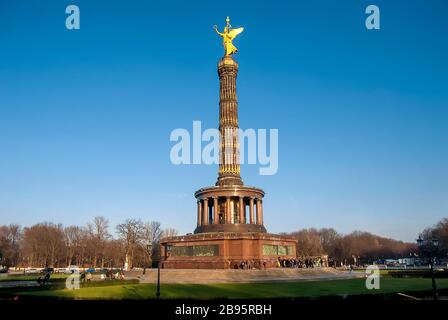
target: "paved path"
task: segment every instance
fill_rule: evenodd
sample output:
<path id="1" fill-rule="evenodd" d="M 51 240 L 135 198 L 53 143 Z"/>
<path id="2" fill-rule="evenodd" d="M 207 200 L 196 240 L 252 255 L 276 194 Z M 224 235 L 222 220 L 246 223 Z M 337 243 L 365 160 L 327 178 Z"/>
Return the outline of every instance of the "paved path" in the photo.
<path id="1" fill-rule="evenodd" d="M 197 284 L 220 283 L 243 283 L 266 282 L 288 281 L 333 280 L 340 279 L 363 278 L 364 274 L 345 272 L 347 271 L 338 271 L 332 268 L 298 269 L 291 269 L 287 268 L 283 269 L 253 270 L 236 270 L 232 269 L 228 270 L 184 269 L 161 269 L 161 283 L 193 283 Z M 151 269 L 146 271 L 146 275 L 142 275 L 142 272 L 129 272 L 125 275 L 127 279 L 138 278 L 143 283 L 156 283 L 157 279 L 157 269 Z"/>

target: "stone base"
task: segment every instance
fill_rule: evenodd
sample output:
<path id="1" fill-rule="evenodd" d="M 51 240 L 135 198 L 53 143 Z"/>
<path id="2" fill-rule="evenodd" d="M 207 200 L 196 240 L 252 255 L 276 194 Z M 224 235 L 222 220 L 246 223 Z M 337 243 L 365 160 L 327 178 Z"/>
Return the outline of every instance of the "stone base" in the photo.
<path id="1" fill-rule="evenodd" d="M 296 258 L 297 242 L 294 238 L 279 235 L 264 233 L 256 233 L 244 232 L 240 233 L 228 232 L 217 232 L 215 233 L 206 233 L 194 234 L 165 238 L 161 240 L 161 254 L 163 258 L 162 267 L 169 269 L 233 269 L 240 266 L 241 262 L 249 263 L 250 268 L 262 269 L 275 267 L 277 262 L 278 258 Z M 285 246 L 289 247 L 288 251 Z"/>

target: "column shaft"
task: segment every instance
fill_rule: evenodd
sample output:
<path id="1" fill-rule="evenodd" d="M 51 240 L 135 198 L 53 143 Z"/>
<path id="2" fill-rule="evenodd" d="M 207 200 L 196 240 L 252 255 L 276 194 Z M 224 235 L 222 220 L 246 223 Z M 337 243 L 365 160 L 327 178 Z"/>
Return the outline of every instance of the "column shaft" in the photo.
<path id="1" fill-rule="evenodd" d="M 243 185 L 240 175 L 240 159 L 238 143 L 238 105 L 236 93 L 236 81 L 238 70 L 238 64 L 230 57 L 226 55 L 218 64 L 218 70 L 220 85 L 220 97 L 219 106 L 220 110 L 219 127 L 220 135 L 219 156 L 218 185 Z"/>
<path id="2" fill-rule="evenodd" d="M 205 225 L 209 224 L 209 211 L 208 200 L 207 198 L 203 200 L 204 202 L 204 208 L 203 212 L 204 216 L 204 223 Z"/>
<path id="3" fill-rule="evenodd" d="M 214 198 L 213 199 L 214 215 L 214 219 L 213 223 L 216 224 L 220 223 L 219 222 L 219 220 L 218 211 L 219 211 L 218 206 L 218 198 L 216 197 Z"/>
<path id="4" fill-rule="evenodd" d="M 229 224 L 231 223 L 231 219 L 230 215 L 231 217 L 230 202 L 230 197 L 226 197 L 226 207 L 225 222 Z"/>
<path id="5" fill-rule="evenodd" d="M 250 198 L 250 224 L 254 224 L 254 199 L 252 198 Z"/>
<path id="6" fill-rule="evenodd" d="M 244 218 L 244 201 L 243 197 L 239 197 L 239 223 L 241 224 L 245 223 Z"/>
<path id="7" fill-rule="evenodd" d="M 261 223 L 261 213 L 260 215 L 261 208 L 260 210 L 261 206 L 260 199 L 257 198 L 256 201 L 256 222 L 259 226 Z"/>
<path id="8" fill-rule="evenodd" d="M 198 216 L 197 221 L 198 219 L 197 224 L 199 226 L 203 225 L 202 224 L 202 209 L 201 200 L 198 200 L 197 203 L 197 212 Z"/>

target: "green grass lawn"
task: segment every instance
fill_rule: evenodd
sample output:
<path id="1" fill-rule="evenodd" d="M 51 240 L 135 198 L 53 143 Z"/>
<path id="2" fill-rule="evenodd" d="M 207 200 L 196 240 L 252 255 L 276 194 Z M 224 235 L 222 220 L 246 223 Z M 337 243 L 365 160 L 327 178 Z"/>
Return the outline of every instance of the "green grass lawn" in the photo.
<path id="1" fill-rule="evenodd" d="M 364 279 L 357 279 L 322 281 L 313 281 L 266 283 L 236 284 L 166 284 L 161 286 L 161 298 L 183 298 L 202 299 L 225 298 L 273 298 L 296 297 L 308 297 L 369 294 L 389 293 L 425 291 L 431 291 L 431 280 L 422 278 L 393 278 L 383 277 L 381 281 L 381 290 L 366 290 Z M 128 284 L 100 287 L 91 287 L 74 290 L 62 289 L 13 292 L 18 295 L 75 299 L 144 299 L 155 298 L 155 285 L 149 284 Z M 439 289 L 448 289 L 448 279 L 437 279 Z"/>
<path id="2" fill-rule="evenodd" d="M 11 275 L 9 274 L 0 276 L 0 281 L 36 281 L 38 277 L 43 277 L 46 275 L 42 273 L 37 273 L 35 274 L 19 274 Z M 65 279 L 70 275 L 66 274 L 59 273 L 55 274 L 51 274 L 51 280 L 61 281 L 65 281 Z"/>

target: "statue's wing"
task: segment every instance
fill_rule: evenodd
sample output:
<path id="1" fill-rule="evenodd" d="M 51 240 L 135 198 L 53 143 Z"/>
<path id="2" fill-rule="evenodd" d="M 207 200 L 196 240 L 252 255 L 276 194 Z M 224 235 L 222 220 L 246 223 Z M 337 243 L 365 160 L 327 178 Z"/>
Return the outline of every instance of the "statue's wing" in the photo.
<path id="1" fill-rule="evenodd" d="M 239 27 L 241 28 L 232 29 L 229 31 L 229 35 L 231 39 L 233 39 L 239 34 L 242 32 L 243 32 L 244 28 L 243 27 Z"/>

